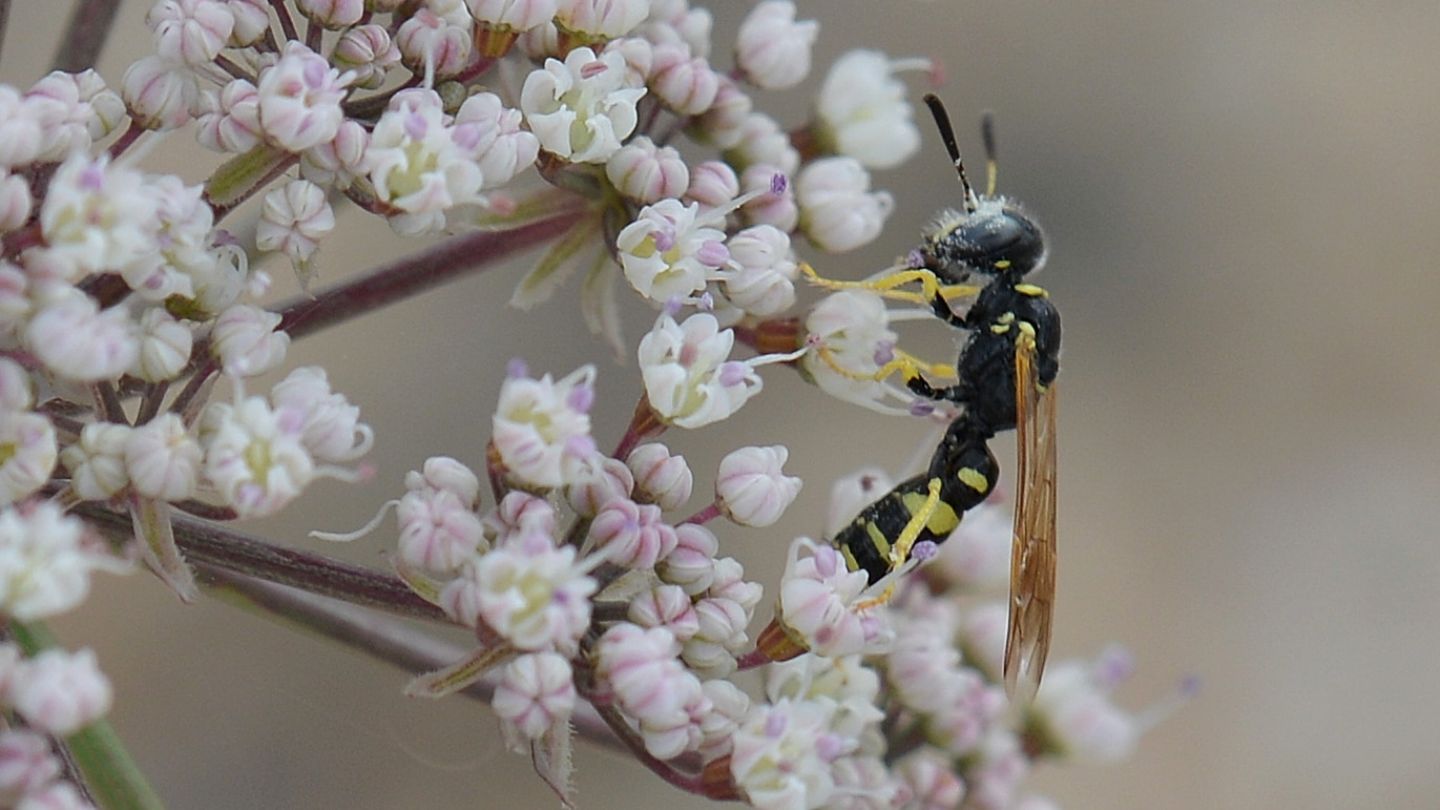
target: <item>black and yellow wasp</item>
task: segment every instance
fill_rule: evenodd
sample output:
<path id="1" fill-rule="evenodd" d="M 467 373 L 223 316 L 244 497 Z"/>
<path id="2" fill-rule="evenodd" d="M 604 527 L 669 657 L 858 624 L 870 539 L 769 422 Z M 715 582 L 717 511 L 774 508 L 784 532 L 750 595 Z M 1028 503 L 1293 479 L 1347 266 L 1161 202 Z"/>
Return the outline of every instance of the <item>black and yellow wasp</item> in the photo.
<path id="1" fill-rule="evenodd" d="M 963 513 L 989 497 L 999 477 L 999 466 L 986 443 L 1001 430 L 1018 430 L 1018 462 L 1007 641 L 1003 675 L 1010 696 L 1027 703 L 1038 687 L 1050 644 L 1056 568 L 1056 379 L 1061 331 L 1059 313 L 1044 290 L 1023 280 L 1042 265 L 1047 251 L 1040 228 L 1012 202 L 995 194 L 994 142 L 988 115 L 983 123 L 988 179 L 986 194 L 978 195 L 968 181 L 948 116 L 939 98 L 925 96 L 964 190 L 963 210 L 943 212 L 925 234 L 923 243 L 904 267 L 867 282 L 841 282 L 811 277 L 824 287 L 863 287 L 896 299 L 927 303 L 941 320 L 968 332 L 957 362 L 958 383 L 935 388 L 912 359 L 902 355 L 867 378 L 882 379 L 898 372 L 915 395 L 956 404 L 959 409 L 924 472 L 904 481 L 867 507 L 832 539 L 853 570 L 865 570 L 873 583 L 905 562 L 918 541 L 942 542 L 959 523 Z M 964 314 L 954 312 L 949 300 L 974 296 Z M 902 287 L 920 283 L 919 295 Z"/>

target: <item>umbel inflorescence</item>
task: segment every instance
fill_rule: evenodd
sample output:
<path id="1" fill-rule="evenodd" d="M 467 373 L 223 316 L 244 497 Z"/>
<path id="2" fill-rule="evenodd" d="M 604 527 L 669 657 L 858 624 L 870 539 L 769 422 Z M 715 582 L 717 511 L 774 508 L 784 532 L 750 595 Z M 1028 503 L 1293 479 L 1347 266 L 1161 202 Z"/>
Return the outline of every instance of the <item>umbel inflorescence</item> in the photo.
<path id="1" fill-rule="evenodd" d="M 1130 670 L 1123 652 L 1054 666 L 1033 706 L 1010 707 L 998 682 L 1006 610 L 983 598 L 1007 572 L 1008 520 L 994 502 L 971 513 L 923 575 L 900 570 L 873 586 L 826 542 L 797 537 L 775 594 L 749 578 L 725 546 L 778 520 L 801 488 L 783 469 L 791 449 L 743 445 L 718 461 L 714 497 L 695 498 L 691 464 L 656 440 L 668 428 L 713 430 L 763 390 L 765 375 L 797 371 L 825 393 L 902 418 L 927 411 L 908 390 L 872 378 L 900 353 L 894 322 L 931 317 L 928 309 L 890 309 L 875 292 L 849 288 L 797 309 L 798 251 L 839 254 L 879 239 L 893 203 L 870 176 L 906 161 L 920 145 L 902 72 L 937 73 L 929 61 L 853 49 L 825 68 L 805 121 L 782 123 L 761 109 L 768 93 L 808 82 L 818 23 L 798 20 L 789 0 L 765 0 L 747 11 L 734 43 L 712 43 L 710 12 L 681 0 L 159 0 L 146 16 L 154 48 L 111 85 L 92 70 L 50 73 L 28 88 L 0 86 L 0 604 L 16 643 L 0 644 L 0 705 L 13 722 L 0 735 L 0 805 L 26 807 L 140 806 L 141 788 L 94 789 L 94 771 L 69 769 L 55 752 L 100 723 L 113 694 L 92 653 L 45 649 L 35 623 L 83 603 L 92 573 L 146 567 L 187 602 L 197 594 L 196 565 L 242 592 L 263 578 L 472 628 L 474 651 L 411 682 L 410 693 L 436 697 L 482 684 L 508 738 L 569 803 L 571 724 L 611 736 L 680 790 L 767 808 L 1053 807 L 1020 787 L 1037 761 L 1123 758 L 1151 718 L 1118 710 L 1108 695 Z M 485 459 L 430 458 L 397 492 L 393 572 L 344 569 L 315 555 L 266 556 L 264 544 L 224 528 L 227 521 L 275 515 L 318 479 L 365 478 L 373 431 L 320 367 L 287 367 L 289 341 L 541 244 L 509 303 L 533 308 L 570 283 L 600 346 L 638 359 L 638 405 L 623 437 L 593 436 L 594 382 L 600 365 L 533 373 L 518 359 L 505 371 Z M 288 266 L 308 290 L 341 201 L 357 218 L 382 217 L 400 238 L 445 231 L 454 239 L 290 304 L 266 305 L 271 266 Z M 835 482 L 825 538 L 891 486 L 886 473 L 870 468 Z M 211 168 L 185 176 L 147 172 L 144 156 L 164 138 L 193 137 L 218 156 Z M 618 296 L 633 293 L 655 306 L 654 328 L 633 343 L 619 331 Z M 99 41 L 77 24 L 67 49 Z"/>

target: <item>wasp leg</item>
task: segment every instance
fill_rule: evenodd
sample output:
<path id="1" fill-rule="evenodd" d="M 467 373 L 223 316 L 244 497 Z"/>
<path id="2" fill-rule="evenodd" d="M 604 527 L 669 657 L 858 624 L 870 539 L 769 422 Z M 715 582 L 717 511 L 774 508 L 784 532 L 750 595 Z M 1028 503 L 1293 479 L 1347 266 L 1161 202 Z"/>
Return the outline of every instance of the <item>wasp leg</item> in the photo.
<path id="1" fill-rule="evenodd" d="M 966 316 L 955 313 L 950 306 L 948 299 L 941 288 L 930 300 L 931 309 L 937 317 L 951 326 L 961 329 L 971 329 L 972 325 Z"/>
<path id="2" fill-rule="evenodd" d="M 863 372 L 848 368 L 838 361 L 828 347 L 821 345 L 813 350 L 830 369 L 847 378 L 863 381 L 882 381 L 898 372 L 909 385 L 909 380 L 922 379 L 921 372 L 943 378 L 955 378 L 957 374 L 953 366 L 945 363 L 930 363 L 898 350 L 894 350 L 895 357 L 872 372 Z"/>
<path id="3" fill-rule="evenodd" d="M 923 268 L 899 269 L 875 279 L 866 281 L 842 281 L 821 277 L 808 262 L 800 262 L 799 267 L 812 284 L 831 290 L 864 289 L 879 293 L 885 298 L 919 304 L 925 304 L 938 297 L 943 301 L 978 294 L 980 288 L 972 285 L 943 285 L 931 270 Z M 923 289 L 918 293 L 896 288 L 918 281 Z"/>

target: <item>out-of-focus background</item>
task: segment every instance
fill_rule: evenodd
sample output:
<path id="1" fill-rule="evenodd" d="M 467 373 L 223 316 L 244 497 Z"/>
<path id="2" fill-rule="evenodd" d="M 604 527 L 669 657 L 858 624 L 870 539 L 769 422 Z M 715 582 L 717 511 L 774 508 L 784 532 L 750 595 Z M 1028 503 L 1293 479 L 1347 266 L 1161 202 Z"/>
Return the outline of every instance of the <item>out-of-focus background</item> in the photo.
<path id="1" fill-rule="evenodd" d="M 1166 693 L 1187 673 L 1204 679 L 1200 697 L 1148 735 L 1132 760 L 1109 768 L 1044 768 L 1031 784 L 1073 810 L 1117 808 L 1423 807 L 1439 797 L 1440 620 L 1440 374 L 1440 280 L 1440 108 L 1436 95 L 1440 10 L 1433 2 L 889 2 L 800 2 L 822 25 L 814 78 L 802 91 L 761 96 L 760 104 L 788 126 L 803 123 L 817 78 L 838 53 L 861 46 L 942 59 L 949 79 L 942 89 L 970 155 L 978 155 L 978 111 L 997 111 L 1002 190 L 1023 200 L 1048 228 L 1053 258 L 1040 279 L 1064 313 L 1066 333 L 1061 408 L 1061 575 L 1055 657 L 1088 656 L 1113 639 L 1133 648 L 1140 668 L 1119 699 L 1138 708 Z M 106 581 L 81 614 L 57 625 L 68 644 L 94 646 L 118 690 L 113 720 L 173 808 L 554 807 L 523 758 L 504 752 L 486 708 L 457 698 L 433 704 L 400 697 L 404 674 L 209 601 L 181 609 L 152 578 Z M 638 387 L 635 368 L 610 365 L 564 296 L 531 314 L 502 308 L 520 268 L 511 266 L 295 345 L 291 363 L 321 363 L 377 429 L 379 476 L 367 486 L 318 485 L 286 517 L 255 529 L 314 550 L 303 530 L 355 528 L 430 454 L 450 454 L 479 465 L 504 362 L 523 355 L 534 369 L 563 373 L 584 361 L 601 362 L 597 436 L 618 436 Z M 784 443 L 807 487 L 785 522 L 769 531 L 721 531 L 728 549 L 772 585 L 789 538 L 818 531 L 832 475 L 864 463 L 899 468 L 924 434 L 921 426 L 843 406 L 773 368 L 764 393 L 726 424 L 670 438 L 707 481 L 722 452 L 742 444 Z M 861 275 L 909 246 L 933 210 L 958 199 L 937 139 L 925 125 L 926 148 L 906 167 L 874 177 L 899 200 L 888 231 L 872 249 L 823 262 L 831 275 Z M 703 807 L 615 754 L 581 749 L 577 782 L 584 807 Z M 0 77 L 22 87 L 41 75 L 68 3 L 13 3 Z M 320 255 L 320 286 L 413 247 L 351 210 Z M 149 43 L 140 1 L 128 3 L 99 68 L 112 84 Z M 214 162 L 179 135 L 153 160 L 198 182 Z M 382 532 L 341 552 L 376 565 L 390 537 Z M 743 7 L 717 7 L 716 43 L 730 43 Z M 918 329 L 912 340 L 950 352 L 949 334 Z M 650 318 L 638 305 L 627 312 L 632 341 Z"/>

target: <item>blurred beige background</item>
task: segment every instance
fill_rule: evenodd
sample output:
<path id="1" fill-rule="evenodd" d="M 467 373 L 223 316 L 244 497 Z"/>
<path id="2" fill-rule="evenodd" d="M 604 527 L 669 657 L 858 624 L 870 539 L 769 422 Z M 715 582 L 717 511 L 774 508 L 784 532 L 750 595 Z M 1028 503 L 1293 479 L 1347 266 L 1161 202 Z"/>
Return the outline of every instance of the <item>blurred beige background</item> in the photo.
<path id="1" fill-rule="evenodd" d="M 1140 708 L 1192 672 L 1206 683 L 1200 698 L 1149 735 L 1134 758 L 1118 767 L 1043 769 L 1031 784 L 1073 810 L 1111 808 L 1434 807 L 1440 794 L 1440 630 L 1440 514 L 1437 219 L 1440 213 L 1440 108 L 1436 95 L 1440 10 L 1433 2 L 846 2 L 801 2 L 822 24 L 817 69 L 851 46 L 942 58 L 950 79 L 942 90 L 972 155 L 979 109 L 998 112 L 1002 190 L 1023 199 L 1048 228 L 1053 258 L 1042 277 L 1067 318 L 1062 408 L 1061 579 L 1056 656 L 1090 655 L 1112 639 L 1134 648 L 1141 668 L 1119 700 Z M 487 710 L 473 702 L 418 703 L 399 696 L 404 674 L 210 602 L 181 610 L 152 579 L 106 581 L 83 614 L 58 626 L 69 643 L 94 645 L 118 689 L 114 721 L 173 808 L 553 807 L 523 758 L 504 753 Z M 633 368 L 609 365 L 565 299 L 528 315 L 501 309 L 520 268 L 510 267 L 424 297 L 295 346 L 293 363 L 323 363 L 379 433 L 379 478 L 361 488 L 321 483 L 286 520 L 257 528 L 312 548 L 302 529 L 357 527 L 425 456 L 444 452 L 478 464 L 505 360 L 523 354 L 535 369 L 563 372 L 588 359 L 601 362 L 599 436 L 617 436 L 638 390 Z M 730 549 L 771 585 L 787 540 L 818 529 L 831 475 L 863 463 L 902 465 L 923 430 L 829 401 L 790 374 L 769 374 L 766 392 L 726 425 L 672 438 L 705 479 L 723 451 L 740 444 L 785 442 L 807 487 L 784 525 L 766 532 L 721 530 Z M 873 251 L 826 261 L 834 274 L 858 274 L 908 247 L 933 210 L 958 198 L 928 126 L 925 151 L 904 169 L 876 176 L 900 201 L 889 230 Z M 703 807 L 618 757 L 582 749 L 577 778 L 584 807 Z M 60 22 L 59 3 L 14 3 L 0 74 L 23 86 L 39 75 Z M 321 254 L 321 286 L 408 247 L 351 210 Z M 147 43 L 143 2 L 130 2 L 100 68 L 112 83 Z M 807 117 L 804 92 L 761 101 L 788 126 Z M 341 552 L 376 565 L 387 538 L 377 535 Z M 717 42 L 730 43 L 741 8 L 717 8 Z M 952 336 L 922 329 L 912 339 L 948 353 Z M 177 164 L 192 182 L 210 157 Z M 632 341 L 650 316 L 629 309 Z M 189 140 L 167 142 L 184 159 Z"/>

